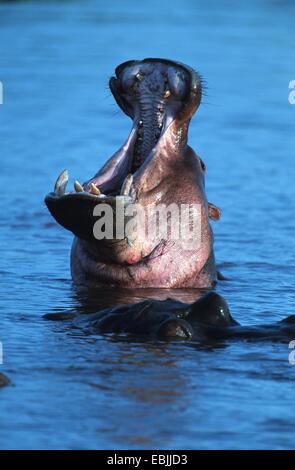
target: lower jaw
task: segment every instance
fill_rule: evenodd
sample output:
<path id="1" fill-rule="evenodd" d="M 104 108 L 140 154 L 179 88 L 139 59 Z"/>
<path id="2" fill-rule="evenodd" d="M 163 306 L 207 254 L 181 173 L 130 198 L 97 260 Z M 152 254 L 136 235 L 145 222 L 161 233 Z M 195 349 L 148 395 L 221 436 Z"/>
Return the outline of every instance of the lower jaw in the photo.
<path id="1" fill-rule="evenodd" d="M 155 282 L 155 275 L 153 274 L 157 268 L 158 260 L 145 261 L 141 260 L 135 264 L 129 265 L 125 263 L 109 262 L 100 261 L 92 259 L 85 249 L 85 244 L 78 239 L 76 239 L 73 244 L 71 258 L 71 271 L 73 281 L 77 284 L 82 284 L 90 286 L 95 286 L 131 288 L 154 287 L 167 287 L 165 283 Z"/>
<path id="2" fill-rule="evenodd" d="M 180 272 L 168 271 L 164 268 L 167 263 L 167 259 L 163 259 L 159 256 L 152 257 L 144 261 L 142 260 L 134 265 L 130 265 L 98 261 L 93 259 L 89 256 L 80 240 L 76 239 L 72 247 L 71 264 L 72 280 L 77 284 L 85 285 L 91 287 L 117 287 L 126 289 L 143 288 L 150 288 L 163 289 L 172 288 L 176 289 L 183 288 L 190 288 L 205 289 L 212 288 L 216 282 L 214 272 L 210 272 L 205 268 L 206 264 L 198 271 Z"/>
<path id="3" fill-rule="evenodd" d="M 210 289 L 216 284 L 213 280 L 205 274 L 202 274 L 195 278 L 190 280 L 186 279 L 170 280 L 156 279 L 152 273 L 149 278 L 135 279 L 129 275 L 127 271 L 124 272 L 120 271 L 120 275 L 108 274 L 105 271 L 105 267 L 102 265 L 101 270 L 104 270 L 104 273 L 101 273 L 98 267 L 96 273 L 83 272 L 76 272 L 72 269 L 72 277 L 73 281 L 76 285 L 80 285 L 97 288 L 110 288 L 135 289 L 195 289 Z"/>

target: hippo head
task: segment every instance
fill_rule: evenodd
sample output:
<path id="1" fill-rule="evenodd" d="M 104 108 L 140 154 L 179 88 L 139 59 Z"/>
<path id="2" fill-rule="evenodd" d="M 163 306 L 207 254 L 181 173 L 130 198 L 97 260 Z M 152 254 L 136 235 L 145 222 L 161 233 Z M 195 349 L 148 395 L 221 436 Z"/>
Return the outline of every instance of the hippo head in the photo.
<path id="1" fill-rule="evenodd" d="M 208 206 L 204 190 L 204 179 L 205 165 L 187 144 L 188 125 L 201 100 L 202 89 L 200 77 L 194 70 L 180 63 L 162 59 L 146 59 L 141 61 L 128 61 L 116 67 L 115 76 L 110 79 L 109 85 L 117 104 L 133 121 L 132 129 L 125 143 L 90 180 L 82 185 L 76 180 L 73 192 L 66 192 L 68 177 L 66 170 L 61 174 L 56 183 L 54 191 L 46 196 L 45 201 L 49 210 L 58 223 L 75 234 L 71 258 L 72 275 L 75 282 L 114 285 L 126 287 L 207 287 L 215 281 L 215 271 L 212 245 L 213 239 L 208 217 L 214 213 L 214 206 Z M 167 213 L 168 227 L 164 233 L 161 227 L 153 237 L 146 236 L 148 231 L 158 225 L 159 215 L 148 217 L 144 213 L 145 231 L 139 231 L 131 216 L 134 206 L 149 210 L 160 206 L 166 208 L 172 204 L 177 211 L 180 207 L 189 212 L 187 225 L 191 224 L 191 206 L 198 207 L 198 238 L 185 247 L 180 237 L 170 235 L 176 221 L 168 209 Z M 108 212 L 112 235 L 105 237 L 97 234 L 95 228 L 103 228 L 102 217 Z M 123 235 L 115 236 L 120 221 L 123 226 Z M 129 222 L 128 233 L 124 230 Z"/>

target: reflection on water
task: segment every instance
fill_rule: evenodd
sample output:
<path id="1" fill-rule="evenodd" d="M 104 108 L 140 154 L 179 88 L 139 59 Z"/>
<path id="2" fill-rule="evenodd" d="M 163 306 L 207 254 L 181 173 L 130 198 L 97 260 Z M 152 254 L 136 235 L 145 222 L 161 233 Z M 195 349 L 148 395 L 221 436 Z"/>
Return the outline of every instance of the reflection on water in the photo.
<path id="1" fill-rule="evenodd" d="M 102 307 L 142 300 L 147 297 L 162 299 L 169 297 L 192 303 L 200 293 L 196 291 L 157 291 L 83 290 L 72 287 L 69 271 L 69 252 L 72 237 L 53 222 L 43 203 L 44 195 L 51 189 L 58 174 L 67 166 L 72 179 L 87 180 L 123 142 L 130 128 L 130 122 L 118 110 L 106 87 L 107 81 L 117 64 L 129 59 L 156 56 L 179 60 L 198 69 L 208 84 L 205 99 L 190 128 L 190 143 L 206 162 L 208 199 L 222 208 L 222 219 L 214 228 L 216 239 L 216 257 L 222 272 L 229 280 L 218 283 L 217 291 L 227 299 L 234 317 L 245 325 L 274 322 L 294 312 L 295 243 L 294 238 L 294 151 L 295 137 L 292 126 L 295 108 L 288 103 L 288 84 L 294 77 L 294 2 L 249 1 L 243 5 L 232 2 L 186 0 L 176 7 L 169 0 L 142 2 L 128 0 L 123 3 L 91 1 L 45 2 L 0 2 L 0 79 L 3 83 L 5 100 L 0 107 L 1 186 L 0 219 L 1 279 L 0 336 L 4 349 L 4 363 L 0 370 L 9 376 L 14 385 L 0 390 L 0 448 L 7 448 L 277 448 L 294 448 L 294 421 L 293 390 L 295 368 L 288 363 L 288 343 L 234 341 L 202 346 L 193 342 L 169 342 L 138 340 L 110 335 L 89 335 L 71 327 L 70 322 L 44 321 L 43 314 L 91 313 Z"/>
<path id="2" fill-rule="evenodd" d="M 150 299 L 159 300 L 174 299 L 182 302 L 189 303 L 193 302 L 202 296 L 207 290 L 189 289 L 114 289 L 93 289 L 75 288 L 73 295 L 75 299 L 81 306 L 81 313 L 91 313 L 104 308 L 122 304 L 132 304 L 140 302 L 148 298 Z"/>

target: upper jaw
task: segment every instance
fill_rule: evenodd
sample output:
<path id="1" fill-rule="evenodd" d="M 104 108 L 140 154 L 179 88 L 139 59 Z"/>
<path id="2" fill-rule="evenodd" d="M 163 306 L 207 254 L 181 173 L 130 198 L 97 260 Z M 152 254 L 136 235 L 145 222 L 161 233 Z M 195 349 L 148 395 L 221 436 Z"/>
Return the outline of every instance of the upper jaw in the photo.
<path id="1" fill-rule="evenodd" d="M 126 114 L 133 119 L 133 129 L 136 133 L 136 140 L 134 146 L 132 163 L 129 171 L 134 174 L 148 158 L 152 151 L 156 153 L 156 148 L 164 134 L 168 135 L 168 130 L 174 122 L 174 129 L 170 129 L 170 145 L 179 146 L 180 142 L 186 144 L 187 130 L 189 121 L 200 104 L 202 89 L 201 78 L 194 70 L 180 63 L 164 59 L 145 59 L 141 61 L 128 61 L 118 66 L 115 71 L 116 75 L 110 79 L 110 88 L 118 104 Z"/>
<path id="2" fill-rule="evenodd" d="M 134 104 L 139 101 L 140 96 L 145 92 L 150 92 L 153 96 L 157 95 L 165 101 L 168 97 L 169 106 L 174 108 L 179 117 L 190 119 L 200 104 L 202 93 L 202 78 L 196 71 L 184 64 L 166 59 L 152 58 L 148 58 L 141 61 L 135 60 L 131 60 L 121 64 L 115 69 L 115 76 L 111 77 L 109 84 L 110 88 L 117 103 L 125 113 L 133 119 L 135 118 L 135 109 Z M 166 97 L 167 92 L 170 94 Z"/>

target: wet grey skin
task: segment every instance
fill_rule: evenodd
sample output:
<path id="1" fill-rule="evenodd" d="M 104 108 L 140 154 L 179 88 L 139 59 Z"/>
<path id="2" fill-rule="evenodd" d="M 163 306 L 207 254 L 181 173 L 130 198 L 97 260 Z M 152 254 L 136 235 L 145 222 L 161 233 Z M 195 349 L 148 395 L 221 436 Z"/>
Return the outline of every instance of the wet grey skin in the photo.
<path id="1" fill-rule="evenodd" d="M 93 314 L 47 314 L 43 317 L 48 320 L 69 320 L 74 328 L 79 328 L 89 334 L 107 334 L 112 333 L 118 335 L 126 334 L 130 337 L 166 340 L 196 340 L 202 344 L 220 344 L 224 340 L 272 341 L 285 342 L 295 338 L 295 315 L 290 316 L 279 322 L 252 326 L 244 326 L 235 321 L 231 314 L 227 303 L 222 296 L 212 291 L 191 304 L 187 304 L 176 300 L 170 299 L 160 301 L 151 299 L 129 305 L 121 305 L 111 308 L 107 308 Z"/>
<path id="2" fill-rule="evenodd" d="M 168 299 L 164 301 L 151 300 L 151 299 L 131 305 L 123 305 L 110 309 L 106 309 L 85 318 L 77 317 L 75 321 L 76 326 L 83 325 L 92 330 L 104 333 L 112 332 L 115 333 L 126 333 L 136 335 L 142 335 L 155 336 L 159 338 L 176 338 L 189 339 L 196 338 L 206 340 L 206 327 L 224 327 L 238 325 L 231 315 L 227 304 L 221 296 L 211 291 L 192 304 L 187 304 L 172 299 Z"/>
<path id="3" fill-rule="evenodd" d="M 210 288 L 215 284 L 217 277 L 213 248 L 213 235 L 208 218 L 216 220 L 220 217 L 219 209 L 207 201 L 204 180 L 206 167 L 203 162 L 188 145 L 187 138 L 190 120 L 200 105 L 202 93 L 202 83 L 199 74 L 186 65 L 166 59 L 145 59 L 141 61 L 128 61 L 117 67 L 109 85 L 116 102 L 127 116 L 132 119 L 131 131 L 125 143 L 92 178 L 83 184 L 76 180 L 73 191 L 67 193 L 68 171 L 62 172 L 57 181 L 53 192 L 46 196 L 45 203 L 56 221 L 75 235 L 71 253 L 71 272 L 74 283 L 90 286 L 113 286 L 127 288 Z M 201 242 L 190 249 L 184 249 L 180 240 L 173 240 L 169 237 L 154 240 L 138 235 L 131 239 L 96 240 L 93 234 L 93 228 L 97 218 L 93 214 L 94 207 L 103 203 L 115 208 L 116 198 L 125 207 L 134 202 L 146 207 L 157 204 L 198 204 L 200 208 Z"/>

